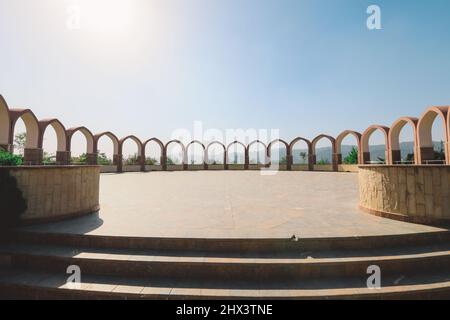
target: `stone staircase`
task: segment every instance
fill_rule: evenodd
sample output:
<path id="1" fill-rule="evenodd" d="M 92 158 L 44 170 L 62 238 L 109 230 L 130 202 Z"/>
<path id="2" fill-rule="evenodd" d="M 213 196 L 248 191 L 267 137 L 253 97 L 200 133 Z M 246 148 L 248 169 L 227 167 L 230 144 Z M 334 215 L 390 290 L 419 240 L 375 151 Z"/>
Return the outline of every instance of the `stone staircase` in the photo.
<path id="1" fill-rule="evenodd" d="M 336 238 L 282 239 L 186 239 L 116 237 L 25 232 L 16 232 L 0 245 L 0 298 L 69 299 L 427 299 L 450 298 L 450 231 L 402 235 Z M 382 289 L 368 289 L 366 283 L 368 276 L 366 268 L 374 264 L 381 268 Z M 69 275 L 65 272 L 70 264 L 81 267 L 81 287 L 71 288 L 66 282 Z"/>

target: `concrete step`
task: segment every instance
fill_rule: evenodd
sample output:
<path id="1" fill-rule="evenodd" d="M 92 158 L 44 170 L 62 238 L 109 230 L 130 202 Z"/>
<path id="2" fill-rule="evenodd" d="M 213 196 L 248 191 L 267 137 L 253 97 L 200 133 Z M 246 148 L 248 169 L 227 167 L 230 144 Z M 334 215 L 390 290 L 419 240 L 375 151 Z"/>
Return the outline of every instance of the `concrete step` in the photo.
<path id="1" fill-rule="evenodd" d="M 73 234 L 45 233 L 20 230 L 8 235 L 4 235 L 3 239 L 11 242 L 20 243 L 63 245 L 92 248 L 142 249 L 160 251 L 189 251 L 221 253 L 261 253 L 276 254 L 280 252 L 303 252 L 321 250 L 343 250 L 388 248 L 392 247 L 429 245 L 446 243 L 450 243 L 450 231 L 443 231 L 419 233 L 357 237 L 309 238 L 303 238 L 297 234 L 295 238 L 275 239 L 216 239 L 186 238 L 151 238 Z"/>
<path id="2" fill-rule="evenodd" d="M 367 268 L 372 265 L 380 266 L 383 276 L 403 276 L 407 274 L 421 272 L 445 272 L 450 270 L 450 248 L 448 244 L 430 246 L 406 247 L 383 249 L 341 251 L 343 250 L 308 252 L 286 255 L 271 256 L 254 254 L 250 255 L 222 254 L 184 252 L 172 253 L 139 250 L 99 249 L 80 248 L 67 246 L 25 245 L 0 245 L 0 255 L 5 264 L 13 267 L 64 272 L 69 265 L 78 265 L 84 273 L 130 277 L 156 277 L 170 279 L 182 279 L 188 275 L 190 279 L 213 279 L 257 281 L 276 280 L 299 280 L 332 277 L 344 278 L 349 277 L 367 278 Z"/>
<path id="3" fill-rule="evenodd" d="M 448 273 L 435 273 L 431 276 L 425 276 L 416 275 L 397 278 L 383 277 L 380 289 L 368 289 L 365 282 L 361 278 L 334 279 L 325 279 L 279 282 L 270 281 L 255 283 L 240 281 L 196 281 L 189 279 L 165 279 L 133 278 L 91 275 L 82 275 L 82 284 L 77 288 L 72 288 L 66 283 L 68 274 L 62 273 L 33 271 L 26 269 L 0 268 L 0 298 L 5 299 L 177 299 L 267 299 L 271 300 L 276 299 L 448 299 L 450 295 L 450 278 Z"/>

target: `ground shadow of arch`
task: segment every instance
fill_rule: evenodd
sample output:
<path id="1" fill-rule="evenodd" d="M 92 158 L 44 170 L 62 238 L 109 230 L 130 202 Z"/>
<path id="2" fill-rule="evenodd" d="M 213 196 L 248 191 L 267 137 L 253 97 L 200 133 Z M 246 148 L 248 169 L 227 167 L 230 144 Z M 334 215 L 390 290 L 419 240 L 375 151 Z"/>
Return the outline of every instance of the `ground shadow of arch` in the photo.
<path id="1" fill-rule="evenodd" d="M 23 196 L 22 191 L 18 188 L 17 183 L 15 177 L 11 176 L 7 170 L 0 170 L 0 203 L 2 214 L 0 214 L 0 230 L 6 230 L 18 226 L 20 221 L 20 216 L 25 212 L 27 208 L 27 204 L 26 200 Z"/>

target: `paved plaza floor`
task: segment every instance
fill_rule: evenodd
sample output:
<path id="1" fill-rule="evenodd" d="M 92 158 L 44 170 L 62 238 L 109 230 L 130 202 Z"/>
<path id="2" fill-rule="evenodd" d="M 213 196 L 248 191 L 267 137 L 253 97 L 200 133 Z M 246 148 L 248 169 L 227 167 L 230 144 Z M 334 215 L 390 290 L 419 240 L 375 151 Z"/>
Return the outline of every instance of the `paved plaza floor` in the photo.
<path id="1" fill-rule="evenodd" d="M 62 222 L 30 227 L 29 229 L 48 232 L 102 235 L 146 237 L 201 238 L 289 238 L 293 235 L 302 238 L 390 235 L 436 231 L 442 230 L 432 227 L 395 221 L 370 215 L 358 209 L 358 175 L 353 173 L 309 172 L 279 172 L 275 175 L 266 176 L 257 171 L 187 171 L 183 172 L 163 172 L 108 174 L 101 175 L 100 198 L 100 213 Z"/>

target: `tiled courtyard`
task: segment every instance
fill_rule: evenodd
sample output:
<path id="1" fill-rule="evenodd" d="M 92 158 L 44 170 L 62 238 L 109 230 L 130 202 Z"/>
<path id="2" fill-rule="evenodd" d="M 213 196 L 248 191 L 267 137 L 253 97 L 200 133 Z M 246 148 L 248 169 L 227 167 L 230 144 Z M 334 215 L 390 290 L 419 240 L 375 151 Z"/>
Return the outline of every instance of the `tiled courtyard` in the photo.
<path id="1" fill-rule="evenodd" d="M 290 238 L 293 234 L 300 238 L 321 237 L 340 237 L 397 234 L 436 231 L 440 229 L 426 226 L 395 221 L 373 216 L 358 210 L 358 174 L 347 173 L 293 172 L 280 172 L 275 175 L 265 176 L 256 171 L 246 171 L 184 172 L 166 172 L 107 174 L 101 176 L 100 201 L 102 210 L 97 214 L 59 223 L 28 227 L 34 230 L 62 233 L 145 237 L 206 238 Z"/>

